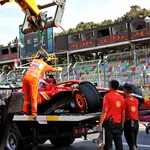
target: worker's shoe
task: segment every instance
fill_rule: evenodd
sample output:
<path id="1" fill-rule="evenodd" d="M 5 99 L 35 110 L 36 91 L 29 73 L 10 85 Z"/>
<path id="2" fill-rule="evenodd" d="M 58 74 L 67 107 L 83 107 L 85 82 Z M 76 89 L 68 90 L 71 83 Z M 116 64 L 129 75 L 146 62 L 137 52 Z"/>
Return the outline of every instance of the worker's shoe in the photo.
<path id="1" fill-rule="evenodd" d="M 19 113 L 17 114 L 21 115 L 28 115 L 28 114 L 22 111 Z"/>

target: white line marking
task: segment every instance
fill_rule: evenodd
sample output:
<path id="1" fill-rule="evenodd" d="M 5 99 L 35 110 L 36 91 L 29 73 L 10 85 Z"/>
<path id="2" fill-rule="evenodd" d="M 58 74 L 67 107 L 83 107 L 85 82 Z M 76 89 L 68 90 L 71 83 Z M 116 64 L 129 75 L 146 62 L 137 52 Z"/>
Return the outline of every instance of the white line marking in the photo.
<path id="1" fill-rule="evenodd" d="M 78 138 L 74 141 L 85 141 L 81 138 Z"/>
<path id="2" fill-rule="evenodd" d="M 150 145 L 138 144 L 136 145 L 139 147 L 145 147 L 150 148 Z M 123 143 L 123 145 L 129 145 L 127 143 Z"/>
<path id="3" fill-rule="evenodd" d="M 150 145 L 138 144 L 136 145 L 139 147 L 145 147 L 150 148 Z M 84 139 L 80 138 L 78 138 L 74 141 L 78 141 L 76 142 L 80 141 L 84 141 Z M 129 145 L 127 143 L 123 143 L 123 145 Z M 88 141 L 92 141 L 92 139 L 87 139 L 89 140 L 85 140 Z"/>

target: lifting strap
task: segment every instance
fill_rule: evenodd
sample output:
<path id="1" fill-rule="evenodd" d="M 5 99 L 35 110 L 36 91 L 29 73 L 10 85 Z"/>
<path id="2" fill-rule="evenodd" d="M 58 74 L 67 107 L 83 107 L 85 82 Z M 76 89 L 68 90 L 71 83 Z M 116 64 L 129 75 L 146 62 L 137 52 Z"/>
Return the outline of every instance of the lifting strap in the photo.
<path id="1" fill-rule="evenodd" d="M 42 50 L 43 49 L 44 37 L 44 30 L 40 31 L 39 29 L 37 32 L 38 37 L 39 35 L 40 43 L 40 49 Z"/>
<path id="2" fill-rule="evenodd" d="M 40 48 L 37 52 L 33 57 L 32 60 L 36 59 L 38 56 L 40 52 L 41 54 L 41 52 L 46 54 L 48 58 L 47 62 L 48 61 L 52 61 L 57 60 L 59 59 L 53 56 L 47 52 L 46 51 L 43 47 L 44 39 L 44 30 L 40 31 L 42 30 L 38 30 L 37 33 L 38 37 L 39 35 L 40 43 Z"/>

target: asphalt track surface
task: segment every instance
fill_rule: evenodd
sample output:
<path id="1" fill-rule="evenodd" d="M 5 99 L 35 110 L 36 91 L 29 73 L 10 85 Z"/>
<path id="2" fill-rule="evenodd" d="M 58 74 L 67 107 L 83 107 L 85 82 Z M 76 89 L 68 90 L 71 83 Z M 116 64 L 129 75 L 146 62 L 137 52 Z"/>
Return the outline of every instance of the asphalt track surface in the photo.
<path id="1" fill-rule="evenodd" d="M 92 138 L 93 139 L 98 137 L 98 134 L 94 134 L 92 135 L 88 135 L 88 140 L 86 140 L 86 141 L 81 138 L 77 139 L 76 140 L 73 144 L 67 147 L 59 148 L 55 148 L 51 145 L 49 141 L 48 141 L 44 144 L 43 145 L 39 145 L 38 150 L 97 150 L 95 146 L 92 142 Z M 144 128 L 141 124 L 140 127 L 140 128 L 138 136 L 138 142 L 137 140 L 138 146 L 138 150 L 150 150 L 150 134 L 146 134 L 145 131 L 145 126 Z M 123 142 L 124 150 L 128 150 L 128 147 L 124 137 L 123 135 Z M 115 150 L 115 148 L 112 149 Z"/>

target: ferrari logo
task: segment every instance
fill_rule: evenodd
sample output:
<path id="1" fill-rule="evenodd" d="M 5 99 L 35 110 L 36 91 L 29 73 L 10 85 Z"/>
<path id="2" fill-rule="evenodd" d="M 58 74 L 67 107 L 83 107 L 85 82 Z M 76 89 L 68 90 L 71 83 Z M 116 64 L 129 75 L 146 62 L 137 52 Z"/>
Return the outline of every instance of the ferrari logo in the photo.
<path id="1" fill-rule="evenodd" d="M 136 111 L 136 107 L 134 106 L 132 106 L 131 109 L 132 112 L 135 112 Z"/>
<path id="2" fill-rule="evenodd" d="M 118 108 L 121 106 L 121 102 L 119 101 L 118 102 L 117 100 L 116 105 Z"/>

